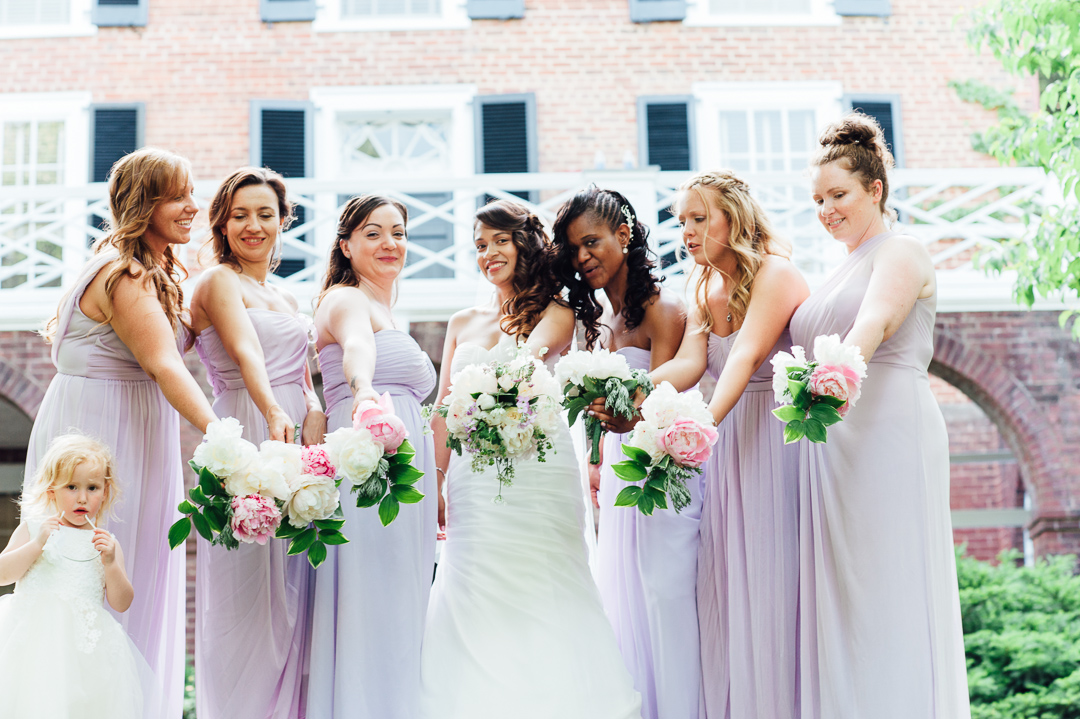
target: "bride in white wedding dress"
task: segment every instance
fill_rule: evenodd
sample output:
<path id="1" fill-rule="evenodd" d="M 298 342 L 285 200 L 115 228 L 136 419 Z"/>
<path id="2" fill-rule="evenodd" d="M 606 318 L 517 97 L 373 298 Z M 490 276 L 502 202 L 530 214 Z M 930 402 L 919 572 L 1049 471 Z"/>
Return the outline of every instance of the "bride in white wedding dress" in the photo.
<path id="1" fill-rule="evenodd" d="M 554 438 L 554 450 L 543 464 L 535 460 L 518 463 L 513 484 L 502 490 L 503 503 L 492 502 L 500 487 L 493 468 L 480 473 L 471 472 L 469 456 L 453 456 L 445 446 L 445 425 L 437 418 L 433 423 L 440 480 L 448 476 L 445 515 L 440 501 L 440 522 L 447 525 L 447 539 L 430 598 L 421 658 L 423 719 L 640 719 L 640 700 L 622 660 L 589 568 L 584 534 L 585 510 L 578 461 L 565 422 Z M 540 221 L 520 205 L 498 200 L 477 212 L 475 242 L 479 268 L 496 289 L 495 303 L 459 312 L 449 322 L 444 350 L 439 397 L 445 396 L 452 376 L 470 364 L 509 359 L 519 336 L 537 357 L 546 346 L 549 366 L 570 344 L 575 329 L 572 310 L 553 301 L 557 287 L 547 268 L 546 237 Z"/>

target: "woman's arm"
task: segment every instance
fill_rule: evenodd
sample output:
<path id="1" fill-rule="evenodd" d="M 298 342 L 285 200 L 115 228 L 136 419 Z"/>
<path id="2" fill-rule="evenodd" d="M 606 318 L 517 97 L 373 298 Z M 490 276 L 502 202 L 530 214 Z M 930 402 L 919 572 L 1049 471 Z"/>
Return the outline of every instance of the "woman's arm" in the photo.
<path id="1" fill-rule="evenodd" d="M 25 522 L 21 522 L 12 535 L 6 547 L 0 555 L 0 586 L 4 586 L 20 581 L 29 568 L 40 556 L 49 537 L 60 525 L 60 518 L 59 514 L 45 520 L 35 536 L 31 537 L 28 526 Z"/>
<path id="2" fill-rule="evenodd" d="M 153 288 L 144 285 L 140 277 L 123 276 L 117 283 L 111 303 L 112 315 L 110 323 L 120 340 L 129 348 L 141 367 L 158 385 L 167 400 L 182 416 L 203 433 L 208 424 L 217 419 L 201 388 L 187 369 L 177 346 L 176 337 Z"/>
<path id="3" fill-rule="evenodd" d="M 355 287 L 342 287 L 334 290 L 325 297 L 317 312 L 321 316 L 325 316 L 325 322 L 321 323 L 326 329 L 331 340 L 341 346 L 343 355 L 343 373 L 354 396 L 354 409 L 364 399 L 377 399 L 378 395 L 372 385 L 376 363 L 376 348 L 371 311 L 371 301 L 367 294 Z"/>
<path id="4" fill-rule="evenodd" d="M 302 424 L 301 435 L 301 442 L 306 445 L 321 444 L 324 440 L 327 427 L 327 418 L 320 400 L 314 388 L 312 375 L 309 362 L 305 358 L 305 397 L 307 412 Z"/>
<path id="5" fill-rule="evenodd" d="M 434 451 L 438 490 L 438 525 L 442 528 L 446 527 L 444 488 L 445 481 L 452 450 L 447 446 L 447 433 L 445 419 L 436 413 L 432 415 L 430 424 L 434 437 Z M 435 406 L 440 405 L 448 393 L 451 383 L 451 372 L 452 362 L 459 334 L 466 321 L 465 314 L 460 312 L 452 316 L 447 326 L 440 368 L 440 379 Z"/>
<path id="6" fill-rule="evenodd" d="M 269 439 L 292 443 L 293 439 L 293 421 L 276 402 L 266 369 L 265 356 L 256 331 L 246 310 L 238 275 L 227 266 L 219 266 L 208 271 L 196 289 L 193 298 L 193 304 L 197 302 L 218 335 L 226 352 L 239 369 L 249 396 L 266 420 L 269 431 Z"/>
<path id="7" fill-rule="evenodd" d="M 542 360 L 549 359 L 561 355 L 571 344 L 575 329 L 575 315 L 570 308 L 553 301 L 545 310 L 540 320 L 533 329 L 525 343 L 531 354 Z"/>
<path id="8" fill-rule="evenodd" d="M 907 317 L 917 299 L 932 296 L 936 286 L 932 260 L 924 246 L 912 237 L 899 236 L 887 240 L 876 253 L 868 287 L 851 330 L 844 339 L 845 344 L 859 348 L 864 358 L 868 362 L 882 342 L 890 338 Z"/>

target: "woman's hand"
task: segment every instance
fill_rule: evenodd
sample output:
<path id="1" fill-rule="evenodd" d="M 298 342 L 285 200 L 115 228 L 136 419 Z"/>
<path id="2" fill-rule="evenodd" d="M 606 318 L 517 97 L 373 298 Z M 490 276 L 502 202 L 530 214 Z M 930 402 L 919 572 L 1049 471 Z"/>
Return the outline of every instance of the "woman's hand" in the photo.
<path id="1" fill-rule="evenodd" d="M 629 419 L 614 415 L 606 406 L 606 398 L 601 397 L 593 401 L 586 410 L 589 415 L 601 421 L 604 431 L 622 434 L 631 431 L 641 419 L 640 413 L 635 411 L 634 416 Z M 635 397 L 635 408 L 644 400 L 643 394 L 639 389 Z"/>
<path id="2" fill-rule="evenodd" d="M 58 530 L 61 524 L 61 515 L 57 514 L 44 520 L 35 539 L 39 549 L 43 549 L 49 538 L 52 534 Z"/>
<path id="3" fill-rule="evenodd" d="M 116 555 L 117 543 L 114 536 L 106 530 L 100 527 L 93 530 L 93 545 L 101 555 L 102 561 L 106 568 L 113 565 L 116 560 Z"/>
<path id="4" fill-rule="evenodd" d="M 322 444 L 324 440 L 327 427 L 327 418 L 325 413 L 320 409 L 312 409 L 307 412 L 303 421 L 301 432 L 301 440 L 304 445 L 309 445 Z"/>
<path id="5" fill-rule="evenodd" d="M 294 424 L 285 412 L 277 405 L 273 405 L 267 410 L 266 417 L 269 433 L 269 439 L 289 443 L 293 443 L 294 437 Z"/>

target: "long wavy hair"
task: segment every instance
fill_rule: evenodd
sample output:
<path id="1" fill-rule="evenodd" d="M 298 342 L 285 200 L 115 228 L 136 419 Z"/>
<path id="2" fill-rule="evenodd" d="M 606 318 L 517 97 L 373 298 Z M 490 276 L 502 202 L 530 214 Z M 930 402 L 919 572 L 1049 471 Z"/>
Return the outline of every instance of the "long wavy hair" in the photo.
<path id="1" fill-rule="evenodd" d="M 88 461 L 103 470 L 103 502 L 98 514 L 98 518 L 111 516 L 111 509 L 119 496 L 120 490 L 115 478 L 112 453 L 106 445 L 94 438 L 78 433 L 70 433 L 57 436 L 50 442 L 34 476 L 26 485 L 20 500 L 21 513 L 25 516 L 38 516 L 56 513 L 57 508 L 47 492 L 57 489 L 70 481 L 77 467 Z"/>
<path id="2" fill-rule="evenodd" d="M 647 305 L 660 291 L 659 279 L 654 273 L 656 266 L 655 256 L 647 242 L 649 231 L 646 225 L 640 221 L 630 202 L 620 193 L 591 185 L 578 193 L 561 207 L 553 227 L 552 267 L 556 280 L 568 289 L 567 303 L 584 326 L 587 349 L 592 349 L 600 335 L 600 319 L 604 310 L 596 298 L 595 292 L 573 267 L 575 251 L 568 238 L 568 228 L 574 220 L 588 213 L 600 220 L 614 233 L 624 224 L 628 227 L 631 236 L 625 257 L 627 268 L 627 282 L 621 313 L 628 331 L 636 329 L 644 321 Z"/>
<path id="3" fill-rule="evenodd" d="M 894 158 L 889 150 L 882 130 L 876 119 L 859 112 L 852 112 L 827 127 L 819 138 L 820 147 L 810 161 L 811 167 L 818 167 L 835 162 L 858 178 L 866 191 L 872 193 L 874 180 L 880 180 L 882 184 L 882 196 L 878 204 L 882 214 L 889 219 L 896 219 L 895 212 L 887 207 L 889 192 L 888 171 L 894 167 Z"/>
<path id="4" fill-rule="evenodd" d="M 517 257 L 512 282 L 512 292 L 501 308 L 502 318 L 499 325 L 502 331 L 515 337 L 527 338 L 539 322 L 543 313 L 552 301 L 560 301 L 558 296 L 559 285 L 552 274 L 548 257 L 550 241 L 540 219 L 520 204 L 504 200 L 498 200 L 489 203 L 476 212 L 474 226 L 482 225 L 497 231 L 510 233 L 517 252 Z"/>
<path id="5" fill-rule="evenodd" d="M 341 244 L 348 241 L 354 231 L 365 223 L 373 212 L 380 207 L 388 205 L 398 209 L 407 227 L 408 219 L 408 209 L 399 201 L 383 195 L 365 195 L 352 197 L 343 207 L 337 228 L 335 241 L 331 250 L 321 290 L 314 303 L 317 308 L 329 291 L 341 286 L 360 287 L 361 279 L 354 271 L 349 260 L 343 252 Z"/>
<path id="6" fill-rule="evenodd" d="M 732 276 L 708 262 L 708 244 L 710 240 L 719 242 L 721 238 L 704 238 L 702 248 L 707 265 L 696 265 L 691 275 L 695 279 L 694 302 L 702 321 L 696 331 L 707 332 L 712 330 L 715 320 L 707 301 L 713 278 L 721 275 L 728 289 L 728 308 L 734 322 L 740 322 L 745 319 L 755 278 L 765 255 L 790 256 L 790 246 L 776 236 L 766 213 L 751 195 L 749 186 L 728 169 L 696 174 L 679 187 L 680 193 L 696 192 L 706 209 L 706 228 L 711 224 L 711 212 L 721 211 L 729 224 L 729 246 L 736 258 L 736 268 Z"/>
<path id="7" fill-rule="evenodd" d="M 267 186 L 275 193 L 281 224 L 280 231 L 285 231 L 295 218 L 284 180 L 281 175 L 267 168 L 244 167 L 237 170 L 224 180 L 215 193 L 209 207 L 211 237 L 208 242 L 215 263 L 228 265 L 239 271 L 239 263 L 228 243 L 226 228 L 235 195 L 241 188 L 253 186 Z M 280 235 L 276 250 L 269 267 L 271 272 L 280 264 Z"/>
<path id="8" fill-rule="evenodd" d="M 126 276 L 141 280 L 144 286 L 153 288 L 174 332 L 182 327 L 190 332 L 190 325 L 183 304 L 182 280 L 187 278 L 186 269 L 175 255 L 171 246 L 167 246 L 161 257 L 157 257 L 146 243 L 144 237 L 154 211 L 162 201 L 185 193 L 192 176 L 191 165 L 187 159 L 171 152 L 156 148 L 142 148 L 121 158 L 112 167 L 108 180 L 110 215 L 107 234 L 96 242 L 93 249 L 95 254 L 112 249 L 120 255 L 106 276 L 105 291 L 111 304 L 118 283 Z M 49 320 L 42 334 L 48 343 L 54 340 L 58 322 L 58 315 Z M 111 321 L 112 311 L 104 307 L 106 325 Z"/>

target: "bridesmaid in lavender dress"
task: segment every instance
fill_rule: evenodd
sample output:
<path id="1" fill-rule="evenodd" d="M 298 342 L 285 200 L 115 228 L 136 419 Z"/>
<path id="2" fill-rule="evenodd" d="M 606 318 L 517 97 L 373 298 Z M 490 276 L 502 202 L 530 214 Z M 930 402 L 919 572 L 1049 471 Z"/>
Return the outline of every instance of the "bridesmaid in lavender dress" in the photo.
<path id="1" fill-rule="evenodd" d="M 307 359 L 309 322 L 298 313 L 295 297 L 265 282 L 278 258 L 278 236 L 292 215 L 286 187 L 280 175 L 266 169 L 242 168 L 225 179 L 210 205 L 211 245 L 216 263 L 202 274 L 192 297 L 192 326 L 197 335 L 196 346 L 215 394 L 214 410 L 221 417 L 235 417 L 244 426 L 244 438 L 257 444 L 267 439 L 294 442 L 294 425 L 301 425 L 303 444 L 321 444 L 327 421 L 314 391 Z M 304 555 L 287 556 L 287 542 L 273 539 L 265 545 L 245 544 L 229 552 L 197 539 L 195 643 L 196 712 L 203 719 L 295 719 L 304 715 L 310 623 L 310 601 L 313 573 Z"/>
<path id="2" fill-rule="evenodd" d="M 615 497 L 625 484 L 615 476 L 610 466 L 624 458 L 620 447 L 626 435 L 613 431 L 605 434 L 601 468 L 589 468 L 599 483 L 597 505 L 601 511 L 595 570 L 606 614 L 613 625 L 623 658 L 642 697 L 642 714 L 645 719 L 697 717 L 700 671 L 695 593 L 701 486 L 691 486 L 692 504 L 679 514 L 668 508 L 646 518 L 636 508 L 614 507 Z M 637 220 L 632 206 L 620 193 L 593 187 L 579 192 L 561 208 L 553 227 L 554 269 L 559 280 L 569 289 L 569 304 L 585 328 L 587 347 L 599 345 L 624 356 L 632 368 L 650 370 L 674 357 L 685 325 L 685 306 L 670 290 L 662 289 L 652 271 L 656 267 L 647 243 L 647 228 Z M 607 304 L 601 307 L 593 293 L 603 288 Z M 618 429 L 630 429 L 620 422 Z"/>
<path id="3" fill-rule="evenodd" d="M 109 527 L 124 548 L 126 570 L 136 592 L 130 610 L 116 617 L 150 665 L 162 687 L 162 704 L 147 716 L 179 717 L 183 699 L 185 566 L 184 552 L 168 550 L 167 529 L 179 516 L 176 509 L 183 496 L 179 419 L 181 415 L 201 431 L 216 418 L 202 391 L 184 365 L 176 335 L 186 326 L 180 277 L 183 270 L 171 246 L 187 244 L 198 206 L 194 198 L 189 161 L 164 150 L 146 148 L 125 156 L 113 166 L 109 179 L 110 233 L 96 244 L 94 255 L 62 302 L 45 332 L 57 370 L 39 410 L 28 448 L 26 479 L 32 478 L 51 438 L 74 429 L 101 440 L 116 457 L 115 475 L 122 494 Z"/>
<path id="4" fill-rule="evenodd" d="M 397 279 L 405 264 L 407 210 L 400 202 L 379 196 L 353 197 L 343 209 L 315 317 L 330 431 L 352 425 L 353 410 L 360 401 L 388 391 L 416 452 L 414 464 L 426 474 L 415 486 L 427 496 L 417 505 L 404 505 L 395 521 L 384 528 L 375 508 L 357 509 L 354 496 L 342 489 L 342 502 L 349 544 L 328 548 L 329 553 L 316 578 L 308 716 L 314 719 L 416 719 L 420 686 L 420 650 L 433 571 L 437 523 L 436 478 L 432 437 L 424 434 L 419 404 L 435 388 L 436 376 L 430 360 L 408 333 L 396 328 L 391 309 Z"/>
<path id="5" fill-rule="evenodd" d="M 783 445 L 783 425 L 770 413 L 775 407 L 768 359 L 778 351 L 790 349 L 787 321 L 810 292 L 745 183 L 728 171 L 702 173 L 682 184 L 675 209 L 683 230 L 683 241 L 696 266 L 694 305 L 677 357 L 651 374 L 655 382 L 669 381 L 681 390 L 699 380 L 706 368 L 718 380 L 709 407 L 718 424 L 719 439 L 705 471 L 698 565 L 697 599 L 704 693 L 700 716 L 712 719 L 794 719 L 797 715 L 798 532 L 797 450 Z"/>
<path id="6" fill-rule="evenodd" d="M 946 428 L 928 382 L 936 304 L 936 284 L 931 258 L 917 239 L 886 230 L 884 216 L 892 159 L 876 121 L 855 113 L 826 129 L 812 167 L 813 192 L 823 226 L 850 251 L 846 260 L 797 312 L 791 322 L 792 341 L 811 350 L 816 336 L 836 333 L 861 350 L 869 365 L 860 400 L 842 422 L 830 428 L 827 444 L 801 443 L 800 471 L 802 719 L 964 719 L 970 715 L 949 503 L 949 466 Z"/>

